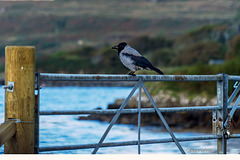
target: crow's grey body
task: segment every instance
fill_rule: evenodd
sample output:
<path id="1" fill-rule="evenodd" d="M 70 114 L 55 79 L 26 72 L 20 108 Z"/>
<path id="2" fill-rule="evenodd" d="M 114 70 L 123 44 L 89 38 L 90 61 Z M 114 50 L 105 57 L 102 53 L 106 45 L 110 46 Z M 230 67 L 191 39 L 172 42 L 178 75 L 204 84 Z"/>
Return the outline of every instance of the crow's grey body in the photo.
<path id="1" fill-rule="evenodd" d="M 159 69 L 155 67 L 144 57 L 137 51 L 133 48 L 128 45 L 124 42 L 122 42 L 116 46 L 112 47 L 112 49 L 116 49 L 118 50 L 118 54 L 120 59 L 124 66 L 125 66 L 131 70 L 130 74 L 133 75 L 134 75 L 134 71 L 135 72 L 138 70 L 142 70 L 144 69 L 149 70 L 153 70 L 160 74 L 163 74 L 163 72 L 159 70 Z"/>

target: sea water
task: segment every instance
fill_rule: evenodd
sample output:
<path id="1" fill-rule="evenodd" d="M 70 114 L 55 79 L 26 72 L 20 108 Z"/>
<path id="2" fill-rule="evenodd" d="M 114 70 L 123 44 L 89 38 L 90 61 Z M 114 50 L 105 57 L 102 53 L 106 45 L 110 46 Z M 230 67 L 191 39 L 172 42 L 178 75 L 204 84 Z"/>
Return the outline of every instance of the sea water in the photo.
<path id="1" fill-rule="evenodd" d="M 132 87 L 43 87 L 40 92 L 40 111 L 53 111 L 76 110 L 92 110 L 98 108 L 106 109 L 108 104 L 112 103 L 119 98 L 126 98 L 131 91 Z M 110 123 L 91 120 L 78 120 L 79 115 L 56 115 L 54 116 L 40 116 L 40 147 L 62 146 L 71 145 L 93 144 L 98 142 Z M 127 125 L 115 124 L 103 142 L 137 141 L 137 127 L 133 125 Z M 216 154 L 216 140 L 205 140 L 203 141 L 198 141 L 180 142 L 186 153 L 195 154 Z M 166 143 L 145 145 L 141 145 L 141 154 L 180 154 L 180 152 L 176 146 L 172 141 L 171 143 Z M 152 127 L 141 127 L 141 140 L 146 140 L 166 138 L 170 138 L 169 134 L 162 127 Z M 100 148 L 98 152 L 100 154 L 137 154 L 138 150 L 137 145 L 132 146 L 110 147 L 104 148 Z M 41 152 L 43 154 L 91 154 L 93 149 L 81 149 L 77 150 L 55 151 Z M 239 139 L 228 140 L 228 153 L 240 153 L 240 149 L 237 147 L 239 143 Z M 4 123 L 4 91 L 1 86 L 0 93 L 0 123 Z M 209 135 L 209 133 L 187 132 L 183 131 L 179 133 L 175 133 L 175 137 L 183 137 Z M 0 149 L 0 153 L 3 154 L 3 145 Z"/>

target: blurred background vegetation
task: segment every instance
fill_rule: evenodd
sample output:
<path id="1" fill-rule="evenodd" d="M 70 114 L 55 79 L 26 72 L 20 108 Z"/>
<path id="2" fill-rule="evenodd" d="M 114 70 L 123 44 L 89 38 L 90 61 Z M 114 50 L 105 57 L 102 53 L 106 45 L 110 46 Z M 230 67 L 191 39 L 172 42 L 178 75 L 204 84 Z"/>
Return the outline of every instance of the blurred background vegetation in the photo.
<path id="1" fill-rule="evenodd" d="M 172 0 L 168 1 L 164 0 L 141 0 L 137 1 L 133 0 L 114 1 L 100 0 L 71 0 L 67 1 L 61 0 L 57 0 L 52 2 L 0 2 L 0 20 L 1 24 L 0 33 L 0 39 L 1 43 L 0 48 L 0 75 L 3 79 L 4 65 L 4 48 L 8 45 L 32 45 L 36 47 L 37 54 L 36 63 L 37 71 L 41 72 L 64 73 L 82 73 L 113 74 L 125 74 L 129 71 L 120 63 L 116 52 L 110 48 L 122 41 L 126 41 L 130 45 L 135 48 L 166 74 L 180 74 L 195 75 L 225 73 L 233 75 L 240 75 L 240 1 L 232 0 Z M 173 90 L 177 93 L 183 91 L 190 94 L 216 95 L 216 85 L 211 82 L 181 82 L 177 83 L 169 82 L 150 84 L 151 92 L 157 94 L 159 88 L 164 89 Z M 155 74 L 154 72 L 148 71 L 138 71 L 137 74 Z"/>

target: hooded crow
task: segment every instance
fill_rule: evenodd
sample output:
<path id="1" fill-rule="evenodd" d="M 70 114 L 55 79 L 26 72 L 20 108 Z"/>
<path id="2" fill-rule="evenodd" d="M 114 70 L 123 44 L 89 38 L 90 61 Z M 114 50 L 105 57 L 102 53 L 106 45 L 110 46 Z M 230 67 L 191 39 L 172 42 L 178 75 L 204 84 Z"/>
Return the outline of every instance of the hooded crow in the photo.
<path id="1" fill-rule="evenodd" d="M 118 55 L 120 59 L 124 66 L 131 70 L 128 74 L 131 75 L 135 76 L 135 74 L 134 74 L 137 70 L 141 70 L 145 69 L 148 70 L 152 70 L 162 75 L 165 74 L 157 68 L 155 67 L 144 57 L 136 50 L 128 45 L 126 42 L 122 42 L 117 45 L 118 46 L 113 46 L 112 49 L 117 49 L 118 51 Z"/>

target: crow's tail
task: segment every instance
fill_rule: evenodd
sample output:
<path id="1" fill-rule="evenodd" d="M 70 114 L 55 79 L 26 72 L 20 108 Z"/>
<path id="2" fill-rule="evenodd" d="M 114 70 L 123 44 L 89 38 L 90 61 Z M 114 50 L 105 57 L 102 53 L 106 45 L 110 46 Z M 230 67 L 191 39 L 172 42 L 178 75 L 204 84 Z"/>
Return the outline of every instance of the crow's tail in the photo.
<path id="1" fill-rule="evenodd" d="M 157 68 L 153 66 L 149 69 L 153 70 L 158 73 L 162 75 L 164 75 L 164 73 L 160 70 Z"/>

